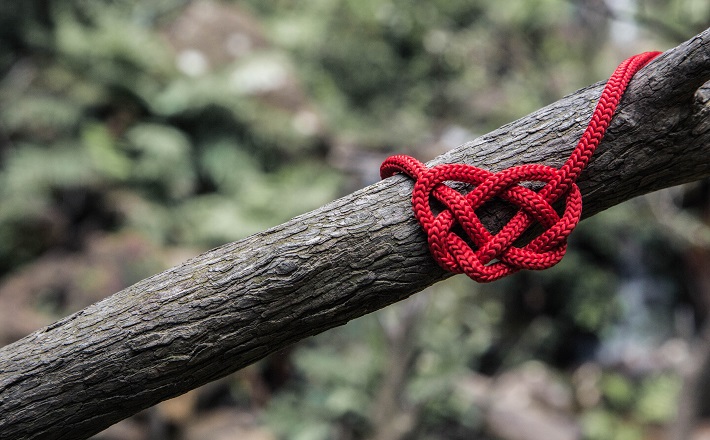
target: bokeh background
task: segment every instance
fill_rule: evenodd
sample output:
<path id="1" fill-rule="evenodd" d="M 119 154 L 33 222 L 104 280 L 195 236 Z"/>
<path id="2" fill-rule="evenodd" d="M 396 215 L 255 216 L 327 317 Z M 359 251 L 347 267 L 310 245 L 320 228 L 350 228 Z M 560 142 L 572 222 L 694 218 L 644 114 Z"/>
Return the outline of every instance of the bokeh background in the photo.
<path id="1" fill-rule="evenodd" d="M 467 0 L 300 0 L 191 1 L 185 0 L 26 0 L 0 2 L 0 345 L 11 343 L 36 329 L 202 251 L 274 225 L 377 180 L 379 163 L 391 152 L 409 153 L 426 160 L 608 76 L 622 59 L 640 51 L 670 49 L 710 25 L 710 4 L 705 0 Z M 556 267 L 540 273 L 522 273 L 486 286 L 457 276 L 401 303 L 302 342 L 230 376 L 145 411 L 104 431 L 96 439 L 398 440 L 497 439 L 505 440 L 710 438 L 710 331 L 706 321 L 710 302 L 710 184 L 706 180 L 636 199 L 584 221 L 573 235 L 568 256 Z"/>

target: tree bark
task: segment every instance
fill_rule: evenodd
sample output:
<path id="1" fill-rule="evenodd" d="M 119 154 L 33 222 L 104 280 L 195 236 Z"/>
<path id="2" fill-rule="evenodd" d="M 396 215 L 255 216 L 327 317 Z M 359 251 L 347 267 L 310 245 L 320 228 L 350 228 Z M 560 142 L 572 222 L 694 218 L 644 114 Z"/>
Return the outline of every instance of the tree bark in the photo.
<path id="1" fill-rule="evenodd" d="M 274 228 L 205 253 L 132 286 L 5 347 L 0 350 L 0 439 L 63 439 L 87 437 L 147 407 L 228 374 L 309 335 L 313 335 L 403 299 L 448 276 L 431 259 L 424 236 L 410 209 L 411 180 L 396 175 Z M 710 176 L 710 88 L 703 85 L 710 80 L 710 29 L 662 55 L 637 74 L 626 93 L 605 138 L 578 182 L 583 195 L 585 217 L 644 193 Z M 464 162 L 495 171 L 514 165 L 539 162 L 557 167 L 566 160 L 585 127 L 604 84 L 600 82 L 443 155 L 431 163 Z M 511 209 L 493 204 L 482 217 L 492 228 L 501 227 Z"/>

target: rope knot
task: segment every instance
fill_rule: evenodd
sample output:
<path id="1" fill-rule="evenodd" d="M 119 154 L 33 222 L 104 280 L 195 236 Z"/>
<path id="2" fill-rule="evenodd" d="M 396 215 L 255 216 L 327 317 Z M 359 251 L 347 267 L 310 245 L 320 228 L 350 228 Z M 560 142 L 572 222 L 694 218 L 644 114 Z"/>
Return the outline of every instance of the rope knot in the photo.
<path id="1" fill-rule="evenodd" d="M 512 167 L 495 173 L 471 165 L 461 164 L 445 164 L 428 167 L 413 157 L 402 155 L 391 156 L 383 162 L 380 172 L 383 179 L 402 172 L 416 180 L 412 195 L 412 203 L 415 216 L 426 233 L 430 250 L 434 258 L 442 268 L 455 273 L 464 273 L 478 282 L 489 282 L 523 269 L 542 270 L 557 264 L 566 252 L 568 236 L 580 220 L 582 211 L 582 196 L 575 180 L 586 166 L 604 135 L 623 93 L 634 74 L 660 53 L 648 52 L 629 58 L 619 66 L 607 83 L 588 125 L 577 146 L 567 161 L 559 169 L 543 165 L 525 165 Z M 517 212 L 501 230 L 493 235 L 483 224 L 475 211 L 494 198 L 499 198 L 517 206 Z M 537 222 L 546 230 L 523 247 L 513 245 L 529 227 Z M 464 195 L 446 184 L 450 180 L 470 185 L 474 188 Z M 525 182 L 545 184 L 538 192 L 521 185 Z M 564 209 L 561 215 L 551 206 L 559 200 L 564 200 Z M 436 215 L 431 208 L 437 201 L 441 208 Z M 462 235 L 456 231 L 459 225 Z"/>
<path id="2" fill-rule="evenodd" d="M 429 168 L 414 158 L 407 156 L 392 156 L 382 164 L 381 173 L 383 178 L 399 173 L 405 173 L 416 179 L 412 200 L 415 215 L 427 234 L 430 249 L 436 261 L 445 269 L 454 273 L 464 273 L 478 282 L 492 281 L 522 269 L 540 270 L 550 267 L 560 261 L 566 251 L 566 239 L 580 219 L 582 203 L 581 194 L 576 184 L 571 184 L 561 196 L 565 201 L 565 208 L 561 217 L 551 206 L 559 198 L 552 190 L 557 183 L 558 169 L 542 165 L 526 165 L 514 167 L 495 173 L 469 165 L 459 164 L 439 165 Z M 495 197 L 502 199 L 518 207 L 518 211 L 506 225 L 494 235 L 487 230 L 475 211 Z M 522 248 L 513 245 L 523 232 L 536 221 L 547 230 Z M 475 188 L 464 195 L 443 182 L 456 181 L 471 185 Z M 538 193 L 519 184 L 523 182 L 542 182 L 546 185 Z M 436 215 L 432 208 L 435 199 L 442 208 Z M 456 225 L 460 226 L 464 237 L 455 230 Z"/>

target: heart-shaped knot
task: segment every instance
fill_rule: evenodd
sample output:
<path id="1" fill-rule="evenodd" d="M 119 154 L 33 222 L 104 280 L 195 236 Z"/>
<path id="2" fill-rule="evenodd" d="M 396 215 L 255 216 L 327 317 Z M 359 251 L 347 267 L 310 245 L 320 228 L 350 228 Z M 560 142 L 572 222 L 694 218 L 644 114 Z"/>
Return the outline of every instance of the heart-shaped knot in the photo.
<path id="1" fill-rule="evenodd" d="M 456 273 L 464 273 L 478 282 L 492 281 L 522 269 L 545 269 L 561 261 L 566 249 L 566 240 L 580 219 L 582 204 L 581 194 L 576 184 L 571 184 L 562 195 L 551 190 L 559 183 L 558 169 L 542 165 L 526 165 L 514 167 L 495 173 L 469 165 L 459 164 L 439 165 L 429 168 L 414 158 L 407 156 L 392 156 L 383 163 L 381 170 L 383 178 L 398 173 L 405 173 L 416 180 L 412 198 L 415 215 L 428 237 L 429 247 L 435 259 L 444 269 Z M 518 211 L 501 230 L 494 235 L 484 226 L 475 210 L 496 197 L 518 206 Z M 539 223 L 545 228 L 545 232 L 520 248 L 513 245 L 523 232 L 535 222 Z M 443 182 L 454 181 L 470 184 L 474 188 L 464 195 Z M 542 182 L 546 185 L 538 193 L 519 184 L 525 182 Z M 564 198 L 565 208 L 561 216 L 550 206 L 559 198 Z M 441 210 L 436 214 L 432 211 L 433 200 L 437 200 Z M 460 235 L 454 229 L 456 225 L 460 226 Z"/>

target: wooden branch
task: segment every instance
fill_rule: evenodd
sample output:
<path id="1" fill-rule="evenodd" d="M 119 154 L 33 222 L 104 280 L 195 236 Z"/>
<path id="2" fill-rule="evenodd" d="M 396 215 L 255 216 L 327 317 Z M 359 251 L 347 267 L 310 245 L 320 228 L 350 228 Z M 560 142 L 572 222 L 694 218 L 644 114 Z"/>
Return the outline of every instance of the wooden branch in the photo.
<path id="1" fill-rule="evenodd" d="M 411 181 L 397 175 L 264 232 L 217 248 L 140 282 L 16 342 L 0 349 L 0 438 L 47 439 L 85 438 L 147 407 L 235 371 L 283 347 L 403 299 L 448 276 L 431 260 L 424 236 L 410 211 Z M 710 29 L 653 61 L 632 82 L 605 139 L 580 180 L 586 217 L 640 194 L 710 176 L 710 88 L 702 86 L 710 79 Z M 581 90 L 549 106 L 437 158 L 434 163 L 463 162 L 494 170 L 524 163 L 543 163 L 559 167 L 577 143 L 603 87 L 600 83 Z M 495 205 L 484 215 L 489 224 L 500 226 L 509 210 Z"/>

